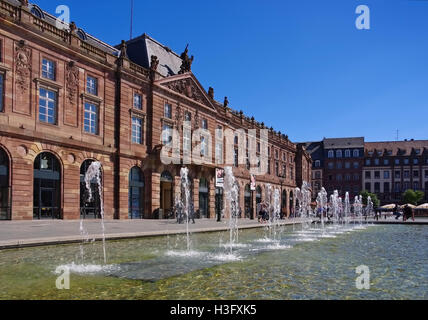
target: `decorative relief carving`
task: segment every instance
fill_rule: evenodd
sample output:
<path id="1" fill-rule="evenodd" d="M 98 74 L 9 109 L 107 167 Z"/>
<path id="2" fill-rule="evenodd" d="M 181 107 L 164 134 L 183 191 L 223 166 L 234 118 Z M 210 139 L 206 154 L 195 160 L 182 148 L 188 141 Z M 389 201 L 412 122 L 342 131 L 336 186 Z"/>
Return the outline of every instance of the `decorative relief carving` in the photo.
<path id="1" fill-rule="evenodd" d="M 75 104 L 79 86 L 79 70 L 74 61 L 72 61 L 67 65 L 66 70 L 66 82 L 67 96 L 71 104 Z"/>
<path id="2" fill-rule="evenodd" d="M 190 78 L 187 78 L 168 83 L 165 85 L 170 89 L 186 96 L 189 98 L 201 103 L 205 103 L 206 102 L 204 97 L 200 91 L 199 88 L 196 87 L 194 83 Z"/>
<path id="3" fill-rule="evenodd" d="M 32 69 L 32 52 L 30 48 L 24 43 L 26 42 L 22 40 L 15 46 L 15 58 L 16 80 L 16 84 L 23 94 L 29 89 L 29 81 Z"/>

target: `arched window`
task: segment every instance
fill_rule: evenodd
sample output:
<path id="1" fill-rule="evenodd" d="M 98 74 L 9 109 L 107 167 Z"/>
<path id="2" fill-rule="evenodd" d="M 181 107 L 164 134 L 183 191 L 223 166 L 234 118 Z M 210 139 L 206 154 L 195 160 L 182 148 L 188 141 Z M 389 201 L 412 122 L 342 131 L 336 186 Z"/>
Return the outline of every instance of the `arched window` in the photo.
<path id="1" fill-rule="evenodd" d="M 342 150 L 337 150 L 336 153 L 336 157 L 338 158 L 342 158 Z"/>
<path id="2" fill-rule="evenodd" d="M 47 152 L 43 152 L 35 159 L 34 164 L 33 207 L 33 219 L 62 219 L 61 204 L 61 165 L 57 158 L 51 153 Z"/>
<path id="3" fill-rule="evenodd" d="M 11 190 L 9 180 L 9 159 L 7 153 L 0 147 L 0 220 L 11 220 L 10 200 Z"/>
<path id="4" fill-rule="evenodd" d="M 86 187 L 85 176 L 89 168 L 95 160 L 85 160 L 81 166 L 80 173 L 80 205 L 81 217 L 85 219 L 101 219 L 101 201 L 98 183 L 97 179 L 95 178 L 91 180 L 90 185 L 91 193 L 92 197 L 90 197 L 90 194 Z M 100 179 L 102 184 L 102 172 L 100 172 Z"/>
<path id="5" fill-rule="evenodd" d="M 282 212 L 285 212 L 286 211 L 287 203 L 287 191 L 285 190 L 283 190 L 282 195 Z"/>
<path id="6" fill-rule="evenodd" d="M 30 12 L 35 16 L 40 19 L 45 19 L 45 16 L 43 12 L 38 6 L 33 4 L 32 6 L 31 4 L 31 7 Z"/>
<path id="7" fill-rule="evenodd" d="M 349 158 L 350 156 L 351 158 L 351 151 L 349 150 L 345 150 L 345 157 Z"/>
<path id="8" fill-rule="evenodd" d="M 144 190 L 145 185 L 144 182 L 144 177 L 143 173 L 139 167 L 135 166 L 130 170 L 129 177 L 129 219 L 144 219 Z"/>
<path id="9" fill-rule="evenodd" d="M 290 191 L 289 200 L 290 216 L 294 218 L 295 216 L 294 199 L 294 195 L 292 191 Z"/>
<path id="10" fill-rule="evenodd" d="M 201 178 L 199 184 L 199 213 L 198 217 L 209 218 L 209 188 L 207 179 L 203 178 Z"/>
<path id="11" fill-rule="evenodd" d="M 318 168 L 322 165 L 321 164 L 320 160 L 316 160 L 315 163 L 315 167 Z"/>
<path id="12" fill-rule="evenodd" d="M 332 150 L 331 149 L 328 153 L 328 158 L 334 158 L 334 151 Z"/>
<path id="13" fill-rule="evenodd" d="M 353 157 L 354 157 L 358 158 L 359 156 L 359 150 L 355 149 L 354 151 L 353 149 Z"/>
<path id="14" fill-rule="evenodd" d="M 161 175 L 160 182 L 160 207 L 159 216 L 155 216 L 155 218 L 162 219 L 166 219 L 170 217 L 172 212 L 173 202 L 173 188 L 172 190 L 173 179 L 172 175 L 168 171 L 164 171 Z"/>
<path id="15" fill-rule="evenodd" d="M 81 40 L 85 41 L 87 40 L 87 36 L 85 32 L 81 29 L 79 28 L 76 33 L 77 35 Z"/>
<path id="16" fill-rule="evenodd" d="M 245 218 L 251 218 L 253 217 L 252 210 L 253 209 L 252 202 L 251 189 L 250 184 L 248 184 L 245 186 L 244 195 L 245 214 Z"/>

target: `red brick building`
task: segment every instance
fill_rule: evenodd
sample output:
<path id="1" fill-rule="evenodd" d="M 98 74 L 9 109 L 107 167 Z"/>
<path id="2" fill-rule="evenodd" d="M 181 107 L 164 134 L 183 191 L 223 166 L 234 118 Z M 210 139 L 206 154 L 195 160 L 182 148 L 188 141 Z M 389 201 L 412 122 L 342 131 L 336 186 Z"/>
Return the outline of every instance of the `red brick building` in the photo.
<path id="1" fill-rule="evenodd" d="M 92 37 L 73 23 L 58 30 L 54 17 L 25 1 L 0 1 L 0 220 L 61 219 L 97 218 L 100 214 L 100 198 L 95 196 L 89 201 L 83 177 L 90 163 L 98 160 L 102 166 L 103 201 L 106 219 L 151 218 L 168 218 L 175 197 L 181 193 L 180 168 L 178 164 L 164 165 L 160 159 L 164 139 L 161 131 L 176 129 L 181 135 L 182 144 L 189 143 L 185 132 L 193 132 L 199 128 L 206 129 L 213 139 L 205 141 L 204 152 L 211 151 L 213 160 L 217 151 L 224 158 L 227 147 L 238 150 L 240 136 L 231 143 L 216 135 L 216 129 L 231 130 L 266 129 L 265 125 L 230 108 L 226 98 L 222 104 L 215 100 L 213 89 L 206 91 L 191 71 L 191 60 L 186 51 L 180 56 L 146 35 L 114 47 Z M 257 156 L 268 157 L 269 173 L 258 177 L 256 191 L 250 191 L 250 172 L 246 163 L 234 163 L 234 172 L 240 187 L 240 205 L 243 217 L 255 216 L 256 203 L 264 198 L 266 185 L 270 184 L 282 192 L 282 212 L 289 214 L 297 181 L 310 181 L 312 162 L 304 149 L 299 148 L 284 135 L 270 128 L 268 155 L 257 145 Z M 192 185 L 192 193 L 195 209 L 201 217 L 215 218 L 221 211 L 224 200 L 221 188 L 216 188 L 216 168 L 223 168 L 224 163 L 208 165 L 188 164 Z M 188 120 L 192 128 L 183 128 L 183 120 Z"/>

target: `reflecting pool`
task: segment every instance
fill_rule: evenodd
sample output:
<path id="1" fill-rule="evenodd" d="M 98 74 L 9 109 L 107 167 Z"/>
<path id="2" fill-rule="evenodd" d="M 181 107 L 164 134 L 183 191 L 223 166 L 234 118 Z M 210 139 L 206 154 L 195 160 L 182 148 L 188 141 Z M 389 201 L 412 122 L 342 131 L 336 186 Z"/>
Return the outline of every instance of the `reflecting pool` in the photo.
<path id="1" fill-rule="evenodd" d="M 192 234 L 192 249 L 187 251 L 186 235 L 107 242 L 107 265 L 104 264 L 102 243 L 90 242 L 80 245 L 64 245 L 0 251 L 0 299 L 170 299 L 174 300 L 209 299 L 428 299 L 428 226 L 389 225 L 375 226 L 371 225 L 339 227 L 327 226 L 323 230 L 316 224 L 304 229 L 300 226 L 284 227 L 278 236 L 273 237 L 268 229 L 245 230 L 239 232 L 239 241 L 230 248 L 229 233 Z M 356 268 L 361 265 L 369 266 L 370 272 L 370 290 L 360 290 L 356 288 Z M 57 290 L 56 285 L 57 267 L 67 267 L 71 271 L 70 290 Z"/>

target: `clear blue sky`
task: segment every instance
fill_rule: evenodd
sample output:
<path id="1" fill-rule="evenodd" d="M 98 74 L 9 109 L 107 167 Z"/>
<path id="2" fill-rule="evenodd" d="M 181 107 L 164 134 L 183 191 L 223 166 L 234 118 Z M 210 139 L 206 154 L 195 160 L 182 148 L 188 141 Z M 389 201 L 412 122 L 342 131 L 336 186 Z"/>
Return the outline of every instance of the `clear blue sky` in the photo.
<path id="1" fill-rule="evenodd" d="M 292 142 L 319 140 L 325 137 L 365 136 L 367 141 L 395 140 L 398 128 L 400 139 L 428 139 L 428 1 L 424 0 L 230 0 L 185 0 L 166 0 L 160 1 L 134 0 L 134 36 L 146 33 L 180 54 L 187 43 L 191 44 L 189 52 L 196 57 L 192 70 L 205 88 L 214 87 L 217 100 L 222 101 L 224 96 L 228 96 L 232 107 L 289 135 Z M 53 14 L 57 5 L 66 4 L 71 8 L 71 19 L 87 32 L 110 44 L 118 44 L 121 39 L 128 39 L 130 32 L 130 0 L 114 1 L 102 1 L 74 0 L 67 3 L 48 0 L 37 0 L 37 5 Z M 355 26 L 355 8 L 361 4 L 368 5 L 371 11 L 371 30 L 357 30 Z"/>

